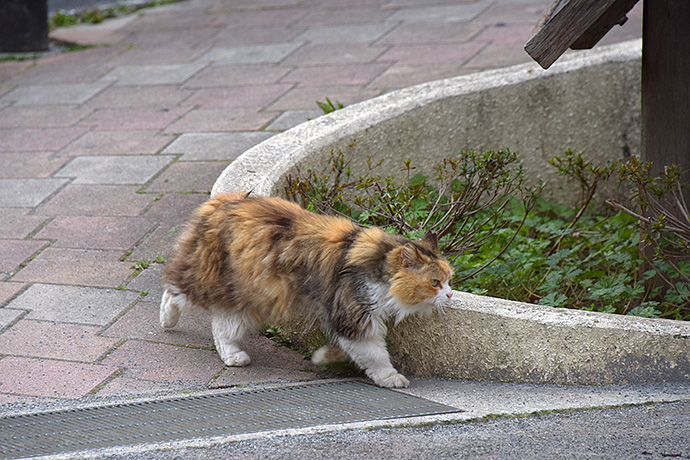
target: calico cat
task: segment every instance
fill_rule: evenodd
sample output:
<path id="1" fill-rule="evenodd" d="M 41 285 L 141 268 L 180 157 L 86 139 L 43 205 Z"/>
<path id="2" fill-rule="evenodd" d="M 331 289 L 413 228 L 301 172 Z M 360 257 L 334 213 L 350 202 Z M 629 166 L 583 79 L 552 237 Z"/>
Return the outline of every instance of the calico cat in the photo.
<path id="1" fill-rule="evenodd" d="M 250 363 L 249 355 L 238 345 L 245 333 L 258 331 L 261 326 L 294 312 L 315 316 L 333 338 L 333 342 L 315 351 L 311 360 L 318 365 L 350 358 L 378 385 L 384 387 L 407 387 L 410 382 L 391 365 L 385 342 L 386 320 L 392 316 L 396 323 L 408 315 L 441 308 L 452 298 L 450 265 L 439 253 L 436 235 L 430 232 L 421 240 L 410 241 L 377 228 L 360 226 L 344 218 L 312 214 L 293 203 L 277 198 L 235 193 L 216 196 L 200 206 L 191 218 L 163 275 L 165 290 L 160 307 L 160 321 L 163 328 L 173 328 L 177 323 L 182 310 L 197 307 L 210 310 L 212 317 L 212 331 L 217 351 L 227 366 L 244 366 Z"/>

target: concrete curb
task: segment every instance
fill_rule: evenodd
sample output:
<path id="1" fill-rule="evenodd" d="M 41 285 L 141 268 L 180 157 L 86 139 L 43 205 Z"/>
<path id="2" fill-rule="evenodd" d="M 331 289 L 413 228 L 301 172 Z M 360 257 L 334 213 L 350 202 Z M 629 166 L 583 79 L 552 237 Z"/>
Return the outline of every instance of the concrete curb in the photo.
<path id="1" fill-rule="evenodd" d="M 579 149 L 580 143 L 599 147 L 604 161 L 637 151 L 631 140 L 636 133 L 639 114 L 628 114 L 636 105 L 635 86 L 638 73 L 640 41 L 633 41 L 573 56 L 558 63 L 547 74 L 536 70 L 535 65 L 524 65 L 428 83 L 389 93 L 305 123 L 272 138 L 249 150 L 228 166 L 213 186 L 213 194 L 234 190 L 249 190 L 262 195 L 280 194 L 285 175 L 296 167 L 316 167 L 331 150 L 345 147 L 355 138 L 371 157 L 399 160 L 400 145 L 421 159 L 430 153 L 423 145 L 426 136 L 441 138 L 461 132 L 466 139 L 474 139 L 473 150 L 493 148 L 474 138 L 476 130 L 486 136 L 495 135 L 504 146 L 527 135 L 535 144 L 522 145 L 533 158 L 525 164 L 527 170 L 538 171 L 545 155 L 552 155 L 555 144 L 544 147 L 548 139 L 567 132 L 569 142 Z M 417 376 L 527 383 L 582 384 L 603 384 L 690 381 L 690 324 L 667 320 L 626 317 L 551 308 L 456 292 L 452 304 L 443 318 L 414 318 L 401 324 L 389 333 L 391 355 L 403 372 Z M 495 130 L 490 119 L 470 118 L 472 107 L 502 97 L 511 99 L 512 107 L 525 106 L 528 113 L 513 114 L 514 120 L 501 119 Z M 544 109 L 545 102 L 525 99 L 523 95 L 548 93 L 551 103 L 560 108 L 563 103 L 558 91 L 576 86 L 578 90 L 562 96 L 573 99 L 563 121 L 552 121 L 556 114 Z M 607 124 L 592 112 L 592 97 L 597 97 L 596 106 L 608 110 L 603 98 L 610 97 L 610 103 L 623 112 L 617 125 Z M 614 80 L 616 87 L 598 88 L 595 96 L 584 97 L 595 81 Z M 453 110 L 459 108 L 470 127 L 461 126 Z M 415 136 L 401 129 L 406 124 L 414 127 Z M 611 79 L 612 72 L 624 72 L 623 78 Z M 451 131 L 438 129 L 447 119 Z M 291 325 L 292 330 L 301 331 L 301 325 Z M 428 158 L 415 164 L 431 163 Z"/>

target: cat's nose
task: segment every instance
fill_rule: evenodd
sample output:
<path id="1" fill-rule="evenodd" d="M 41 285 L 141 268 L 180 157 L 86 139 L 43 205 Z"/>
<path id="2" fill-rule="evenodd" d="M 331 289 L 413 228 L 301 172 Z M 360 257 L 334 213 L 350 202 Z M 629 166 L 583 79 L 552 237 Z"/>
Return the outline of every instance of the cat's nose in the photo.
<path id="1" fill-rule="evenodd" d="M 447 298 L 450 299 L 451 299 L 453 295 L 452 290 L 451 292 L 447 292 L 446 295 Z"/>

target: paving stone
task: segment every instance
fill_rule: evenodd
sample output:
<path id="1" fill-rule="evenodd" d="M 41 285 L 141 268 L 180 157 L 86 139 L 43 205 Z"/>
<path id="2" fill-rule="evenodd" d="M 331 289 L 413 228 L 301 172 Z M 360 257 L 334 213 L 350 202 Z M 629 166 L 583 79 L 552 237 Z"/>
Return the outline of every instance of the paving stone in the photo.
<path id="1" fill-rule="evenodd" d="M 57 240 L 51 247 L 56 248 L 110 249 L 128 249 L 132 247 L 154 227 L 155 223 L 150 219 L 142 217 L 103 217 L 81 216 L 58 216 L 53 220 L 34 237 L 38 239 L 53 239 Z"/>
<path id="2" fill-rule="evenodd" d="M 272 83 L 276 83 L 290 71 L 286 68 L 281 68 L 274 64 L 256 64 L 254 65 L 228 65 L 208 67 L 201 71 L 189 80 L 185 85 L 186 88 L 209 88 L 221 86 L 236 86 L 259 85 Z"/>
<path id="3" fill-rule="evenodd" d="M 115 288 L 126 282 L 133 272 L 132 262 L 121 262 L 122 251 L 111 251 L 76 249 L 63 249 L 52 247 L 46 249 L 13 277 L 13 281 L 37 282 L 57 284 Z"/>
<path id="4" fill-rule="evenodd" d="M 419 64 L 415 65 L 397 64 L 393 65 L 372 82 L 369 84 L 368 88 L 392 89 L 403 88 L 417 84 L 456 76 L 460 74 L 458 65 L 454 63 L 446 64 L 440 64 L 436 63 L 431 65 L 427 64 L 425 65 Z"/>
<path id="5" fill-rule="evenodd" d="M 520 24 L 512 25 L 500 24 L 487 27 L 474 39 L 479 42 L 490 42 L 494 45 L 509 45 L 513 49 L 516 45 L 524 47 L 524 45 L 528 40 L 534 28 L 531 24 L 526 25 Z"/>
<path id="6" fill-rule="evenodd" d="M 152 343 L 135 340 L 129 340 L 103 360 L 103 364 L 111 366 L 125 367 L 130 370 L 133 377 L 147 380 L 160 381 L 183 381 L 204 384 L 208 382 L 223 369 L 224 365 L 215 351 Z"/>
<path id="7" fill-rule="evenodd" d="M 167 193 L 159 200 L 154 203 L 153 207 L 149 209 L 145 215 L 146 217 L 172 225 L 181 225 L 189 218 L 191 214 L 201 203 L 205 202 L 208 198 L 208 194 L 172 193 Z M 169 227 L 164 230 L 167 232 L 171 229 Z"/>
<path id="8" fill-rule="evenodd" d="M 170 107 L 178 105 L 192 94 L 191 90 L 183 89 L 176 85 L 165 85 L 161 86 L 148 86 L 134 87 L 114 86 L 107 89 L 100 93 L 89 101 L 86 105 L 86 107 L 97 109 L 108 108 L 159 107 Z"/>
<path id="9" fill-rule="evenodd" d="M 394 47 L 382 55 L 378 60 L 387 61 L 395 61 L 402 64 L 412 65 L 417 64 L 455 64 L 459 66 L 466 62 L 474 56 L 483 48 L 487 46 L 487 42 L 477 42 L 473 41 L 468 43 L 452 44 L 426 45 L 402 45 Z"/>
<path id="10" fill-rule="evenodd" d="M 0 235 L 9 239 L 22 239 L 26 237 L 40 225 L 46 221 L 46 217 L 32 215 L 28 215 L 29 209 L 17 208 L 0 208 Z"/>
<path id="11" fill-rule="evenodd" d="M 474 22 L 468 23 L 464 22 L 430 23 L 404 23 L 399 25 L 389 33 L 376 42 L 379 45 L 421 44 L 460 43 L 469 41 L 485 28 L 487 25 Z"/>
<path id="12" fill-rule="evenodd" d="M 100 337 L 96 335 L 101 329 L 100 327 L 66 324 L 29 320 L 21 320 L 0 336 L 0 354 L 19 356 L 29 356 L 35 358 L 45 358 L 92 363 L 105 354 L 118 343 L 118 339 L 114 338 Z"/>
<path id="13" fill-rule="evenodd" d="M 88 129 L 81 127 L 78 128 L 70 127 L 68 128 L 19 129 L 0 130 L 0 152 L 24 152 L 47 151 L 58 150 L 85 133 Z"/>
<path id="14" fill-rule="evenodd" d="M 4 108 L 0 112 L 0 129 L 13 128 L 65 127 L 71 126 L 87 115 L 92 110 L 82 106 L 62 105 L 59 109 L 58 115 L 54 106 L 13 106 Z"/>
<path id="15" fill-rule="evenodd" d="M 59 155 L 80 156 L 109 155 L 141 155 L 157 153 L 174 138 L 170 136 L 159 135 L 157 130 L 146 130 L 140 131 L 128 130 L 126 131 L 97 131 L 87 132 L 59 152 Z"/>
<path id="16" fill-rule="evenodd" d="M 0 332 L 7 327 L 25 313 L 24 311 L 5 308 L 0 308 Z M 5 336 L 0 335 L 0 339 Z"/>
<path id="17" fill-rule="evenodd" d="M 407 8 L 397 11 L 389 17 L 389 21 L 418 22 L 446 22 L 469 21 L 475 18 L 494 3 L 490 0 L 480 0 L 472 3 L 464 3 L 453 5 L 441 5 L 416 8 Z"/>
<path id="18" fill-rule="evenodd" d="M 33 214 L 53 216 L 59 215 L 84 216 L 139 216 L 153 201 L 153 196 L 136 193 L 139 188 L 138 186 L 94 185 L 68 185 L 49 200 L 35 210 Z"/>
<path id="19" fill-rule="evenodd" d="M 262 128 L 271 121 L 272 116 L 265 113 L 259 113 L 257 109 L 236 108 L 232 109 L 196 109 L 189 112 L 183 117 L 165 129 L 166 133 L 206 132 L 219 131 L 237 131 L 258 130 Z"/>
<path id="20" fill-rule="evenodd" d="M 203 89 L 199 90 L 185 102 L 187 104 L 204 108 L 227 108 L 250 107 L 261 107 L 269 105 L 294 86 L 290 84 L 273 84 L 271 85 L 262 85 L 219 87 L 211 89 Z"/>
<path id="21" fill-rule="evenodd" d="M 163 153 L 172 154 L 183 154 L 179 161 L 224 160 L 232 161 L 245 151 L 273 135 L 273 133 L 259 132 L 253 132 L 216 133 L 189 133 L 181 135 L 164 150 Z"/>
<path id="22" fill-rule="evenodd" d="M 47 244 L 45 241 L 18 240 L 0 239 L 0 273 L 10 273 L 16 270 L 19 266 Z"/>
<path id="23" fill-rule="evenodd" d="M 355 47 L 350 44 L 336 44 L 312 44 L 306 45 L 294 52 L 283 61 L 282 65 L 289 66 L 308 66 L 329 64 L 340 65 L 360 63 L 367 63 L 375 61 L 388 47 L 382 46 L 359 46 Z"/>
<path id="24" fill-rule="evenodd" d="M 127 260 L 136 260 L 155 259 L 160 256 L 165 259 L 169 258 L 175 245 L 180 228 L 188 220 L 185 218 L 176 223 L 161 223 L 154 231 L 149 234 L 143 242 L 139 243 Z M 208 194 L 189 194 L 196 196 L 202 196 L 208 200 Z"/>
<path id="25" fill-rule="evenodd" d="M 20 153 L 0 153 L 0 178 L 44 178 L 49 176 L 62 166 L 68 159 L 51 156 L 53 153 L 45 152 L 22 152 Z"/>
<path id="26" fill-rule="evenodd" d="M 20 291 L 27 285 L 22 283 L 12 282 L 0 282 L 0 307 L 6 303 Z"/>
<path id="27" fill-rule="evenodd" d="M 523 44 L 516 44 L 512 45 L 500 44 L 495 45 L 491 44 L 483 49 L 476 55 L 466 62 L 463 66 L 474 69 L 485 69 L 503 67 L 523 63 L 530 63 L 534 64 L 535 69 L 540 67 L 524 52 Z"/>
<path id="28" fill-rule="evenodd" d="M 28 69 L 24 72 L 15 76 L 9 83 L 19 86 L 34 85 L 69 84 L 94 84 L 99 78 L 110 70 L 113 66 L 99 62 L 90 63 L 85 60 L 78 63 L 68 63 L 64 61 L 54 60 L 57 56 L 53 56 L 34 61 L 35 65 Z M 113 50 L 117 49 L 113 46 Z"/>
<path id="29" fill-rule="evenodd" d="M 278 44 L 266 44 L 238 46 L 221 48 L 222 47 L 214 48 L 199 58 L 199 62 L 213 62 L 217 64 L 246 64 L 269 63 L 275 63 L 279 62 L 302 45 L 301 43 L 280 43 Z"/>
<path id="30" fill-rule="evenodd" d="M 207 10 L 207 14 L 213 14 L 215 17 L 212 23 L 215 25 L 223 25 L 225 29 L 275 28 L 292 26 L 298 21 L 306 16 L 309 10 L 308 8 L 295 8 L 288 4 L 282 4 L 277 8 L 273 5 L 262 5 L 258 2 L 252 2 L 252 4 L 241 7 L 237 4 L 233 4 L 234 9 L 231 14 L 228 14 L 226 5 L 220 4 Z"/>
<path id="31" fill-rule="evenodd" d="M 58 398 L 78 398 L 84 396 L 107 379 L 113 374 L 118 371 L 118 367 L 61 361 L 16 357 L 7 357 L 0 360 L 0 392 L 23 395 Z"/>
<path id="32" fill-rule="evenodd" d="M 282 131 L 286 130 L 305 122 L 323 115 L 323 111 L 319 110 L 288 110 L 283 112 L 272 122 L 265 128 L 269 131 L 274 130 Z"/>
<path id="33" fill-rule="evenodd" d="M 190 63 L 188 64 L 148 65 L 133 65 L 119 66 L 103 77 L 103 81 L 114 81 L 116 86 L 137 86 L 160 85 L 182 84 L 205 67 L 208 63 Z"/>
<path id="34" fill-rule="evenodd" d="M 8 208 L 11 207 L 33 207 L 37 205 L 68 182 L 66 179 L 48 179 L 0 179 L 0 207 Z"/>
<path id="35" fill-rule="evenodd" d="M 300 28 L 274 26 L 272 27 L 258 27 L 254 28 L 240 27 L 231 27 L 223 29 L 213 39 L 213 46 L 221 48 L 242 45 L 250 45 L 276 43 L 283 43 L 293 41 L 294 37 L 304 31 Z"/>
<path id="36" fill-rule="evenodd" d="M 151 192 L 173 192 L 177 191 L 192 192 L 210 192 L 217 178 L 227 166 L 227 162 L 219 161 L 199 161 L 197 162 L 179 162 L 172 165 L 153 181 L 153 183 L 146 189 Z"/>
<path id="37" fill-rule="evenodd" d="M 372 98 L 381 94 L 380 90 L 371 89 L 354 86 L 333 86 L 313 87 L 297 87 L 284 95 L 277 101 L 266 109 L 272 111 L 294 110 L 301 109 L 305 110 L 317 108 L 316 101 L 325 101 L 326 96 L 333 101 L 337 100 L 346 105 Z"/>
<path id="38" fill-rule="evenodd" d="M 95 130 L 110 131 L 133 130 L 159 130 L 164 128 L 169 125 L 190 110 L 190 108 L 176 107 L 159 107 L 147 107 L 100 109 L 95 111 L 80 123 L 80 126 L 94 128 Z"/>
<path id="39" fill-rule="evenodd" d="M 209 314 L 202 311 L 183 314 L 177 326 L 172 329 L 163 329 L 160 325 L 159 320 L 160 298 L 156 298 L 156 301 L 143 301 L 139 302 L 119 320 L 102 333 L 106 337 L 135 339 L 178 346 L 213 348 L 214 344 L 211 329 L 211 318 Z"/>
<path id="40" fill-rule="evenodd" d="M 324 26 L 352 24 L 368 24 L 385 21 L 394 12 L 389 9 L 382 9 L 377 6 L 363 6 L 359 7 L 352 5 L 348 5 L 348 7 L 335 11 L 328 9 L 315 9 L 308 15 L 295 24 L 296 27 L 305 26 L 305 27 Z"/>
<path id="41" fill-rule="evenodd" d="M 34 65 L 33 61 L 26 60 L 28 61 L 8 61 L 2 62 L 2 65 L 0 65 L 0 82 L 4 82 L 8 81 L 13 77 L 25 73 L 30 67 Z"/>
<path id="42" fill-rule="evenodd" d="M 138 292 L 142 295 L 142 298 L 148 301 L 159 302 L 163 294 L 164 290 L 162 282 L 162 275 L 164 268 L 164 264 L 160 263 L 152 263 L 127 284 L 127 289 Z M 156 260 L 156 258 L 152 257 L 151 258 L 139 259 L 140 258 L 129 260 Z"/>
<path id="43" fill-rule="evenodd" d="M 396 24 L 393 22 L 388 23 L 361 24 L 318 27 L 311 28 L 296 37 L 294 41 L 303 41 L 317 44 L 332 43 L 350 43 L 355 44 L 370 43 L 375 41 L 394 28 Z"/>
<path id="44" fill-rule="evenodd" d="M 140 298 L 139 294 L 122 290 L 104 289 L 90 287 L 64 286 L 45 284 L 33 284 L 19 296 L 9 303 L 6 308 L 30 311 L 26 318 L 31 319 L 102 326 L 109 323 L 118 316 L 136 300 Z"/>
<path id="45" fill-rule="evenodd" d="M 16 105 L 20 106 L 29 105 L 82 104 L 107 87 L 111 83 L 107 82 L 96 82 L 94 83 L 58 84 L 52 85 L 39 85 L 21 86 L 0 98 L 0 99 L 12 101 Z"/>
<path id="46" fill-rule="evenodd" d="M 188 46 L 180 46 L 176 47 L 134 48 L 128 49 L 119 56 L 111 61 L 111 64 L 118 66 L 127 65 L 164 65 L 188 63 L 194 60 L 204 53 L 207 49 Z M 213 42 L 217 44 L 217 37 Z"/>
<path id="47" fill-rule="evenodd" d="M 476 19 L 477 23 L 496 24 L 500 24 L 504 25 L 509 24 L 513 27 L 531 27 L 530 34 L 538 22 L 545 11 L 543 2 L 531 4 L 526 2 L 517 4 L 497 4 L 488 8 L 479 15 Z"/>
<path id="48" fill-rule="evenodd" d="M 277 345 L 267 338 L 262 336 L 251 336 L 245 341 L 244 348 L 252 360 L 250 365 L 242 368 L 234 367 L 226 367 L 221 375 L 212 382 L 211 387 L 224 387 L 274 382 L 297 381 L 306 381 L 313 380 L 319 377 L 317 373 L 310 369 L 314 366 L 299 353 Z"/>
<path id="49" fill-rule="evenodd" d="M 281 80 L 281 82 L 292 83 L 298 83 L 303 86 L 326 86 L 349 85 L 366 85 L 390 67 L 391 63 L 374 63 L 370 64 L 346 64 L 330 66 L 318 66 L 301 68 L 294 70 Z"/>
<path id="50" fill-rule="evenodd" d="M 168 28 L 164 31 L 148 30 L 138 31 L 128 36 L 124 42 L 136 48 L 149 48 L 182 46 L 187 47 L 196 47 L 207 41 L 219 32 L 219 28 L 207 27 L 200 29 L 188 29 L 177 30 Z"/>
<path id="51" fill-rule="evenodd" d="M 56 173 L 54 177 L 75 177 L 74 184 L 97 184 L 106 185 L 129 184 L 144 184 L 175 158 L 168 155 L 164 156 L 156 155 L 124 156 L 112 156 L 81 156 L 73 159 Z"/>

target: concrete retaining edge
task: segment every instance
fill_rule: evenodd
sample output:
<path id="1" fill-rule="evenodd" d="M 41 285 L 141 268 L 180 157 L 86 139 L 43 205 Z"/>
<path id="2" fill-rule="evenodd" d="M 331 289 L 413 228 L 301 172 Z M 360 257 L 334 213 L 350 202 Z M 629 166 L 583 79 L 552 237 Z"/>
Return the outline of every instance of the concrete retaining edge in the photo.
<path id="1" fill-rule="evenodd" d="M 553 308 L 455 292 L 451 307 L 441 316 L 410 318 L 390 330 L 388 338 L 392 359 L 402 372 L 415 376 L 526 383 L 578 384 L 592 385 L 684 381 L 690 381 L 690 324 L 668 320 L 628 317 Z M 348 142 L 373 128 L 410 112 L 451 97 L 509 85 L 530 84 L 536 79 L 545 79 L 580 71 L 607 63 L 623 63 L 639 59 L 640 41 L 634 41 L 568 57 L 555 65 L 548 74 L 536 73 L 534 65 L 523 65 L 427 83 L 397 91 L 357 104 L 305 123 L 273 137 L 250 149 L 229 165 L 215 183 L 212 194 L 246 189 L 261 195 L 280 194 L 285 174 L 299 164 L 309 164 L 312 156 L 321 155 L 339 143 Z M 287 333 L 300 334 L 307 326 L 298 321 L 287 323 Z"/>

